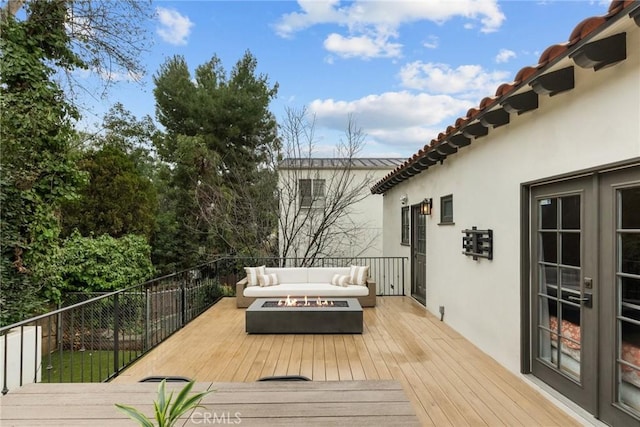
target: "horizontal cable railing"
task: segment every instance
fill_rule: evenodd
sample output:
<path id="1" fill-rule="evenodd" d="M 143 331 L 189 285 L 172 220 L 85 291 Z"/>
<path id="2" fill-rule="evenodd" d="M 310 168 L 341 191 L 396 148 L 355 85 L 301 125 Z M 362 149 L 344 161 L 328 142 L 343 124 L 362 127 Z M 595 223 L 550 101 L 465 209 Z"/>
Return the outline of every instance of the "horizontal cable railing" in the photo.
<path id="1" fill-rule="evenodd" d="M 245 276 L 244 267 L 258 265 L 279 266 L 346 267 L 352 265 L 369 265 L 369 275 L 377 283 L 377 296 L 404 295 L 405 266 L 408 258 L 398 257 L 318 258 L 313 260 L 302 258 L 281 258 L 221 257 L 211 262 L 114 292 L 100 294 L 66 293 L 59 309 L 0 329 L 0 382 L 3 394 L 26 383 L 37 382 L 98 382 L 110 380 L 131 364 L 203 312 L 222 297 L 235 295 L 235 284 Z"/>

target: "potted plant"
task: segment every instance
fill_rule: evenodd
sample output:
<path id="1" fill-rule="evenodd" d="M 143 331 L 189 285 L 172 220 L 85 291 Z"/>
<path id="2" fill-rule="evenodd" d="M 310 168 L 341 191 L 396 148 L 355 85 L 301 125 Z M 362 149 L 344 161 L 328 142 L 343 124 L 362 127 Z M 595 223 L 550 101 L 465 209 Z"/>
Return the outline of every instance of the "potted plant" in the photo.
<path id="1" fill-rule="evenodd" d="M 167 396 L 166 385 L 166 380 L 163 379 L 159 385 L 157 399 L 154 403 L 154 417 L 157 424 L 155 424 L 152 418 L 147 417 L 144 413 L 133 407 L 121 404 L 115 404 L 116 407 L 144 427 L 173 427 L 179 418 L 190 410 L 203 406 L 199 405 L 203 397 L 212 392 L 206 391 L 197 393 L 191 396 L 189 394 L 195 382 L 191 381 L 181 389 L 173 401 L 174 392 L 172 390 Z"/>

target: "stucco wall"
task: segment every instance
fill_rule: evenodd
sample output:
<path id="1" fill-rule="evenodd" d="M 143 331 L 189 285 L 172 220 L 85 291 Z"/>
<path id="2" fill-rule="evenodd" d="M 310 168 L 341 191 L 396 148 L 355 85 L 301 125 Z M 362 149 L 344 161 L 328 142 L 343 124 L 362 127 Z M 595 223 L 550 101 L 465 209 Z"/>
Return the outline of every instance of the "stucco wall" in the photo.
<path id="1" fill-rule="evenodd" d="M 627 60 L 596 72 L 575 67 L 575 89 L 552 96 L 539 96 L 539 108 L 521 115 L 511 114 L 509 124 L 489 131 L 489 135 L 478 139 L 445 160 L 444 164 L 434 166 L 394 187 L 384 195 L 384 255 L 389 256 L 410 256 L 410 248 L 400 245 L 400 197 L 406 193 L 410 205 L 432 196 L 434 203 L 433 215 L 427 219 L 427 309 L 437 315 L 439 306 L 445 306 L 445 321 L 477 346 L 514 372 L 520 371 L 520 187 L 522 183 L 640 156 L 640 33 L 637 27 L 627 36 Z M 494 259 L 474 261 L 462 254 L 462 229 L 473 227 L 494 229 Z M 455 226 L 438 225 L 440 197 L 453 193 Z M 406 282 L 405 292 L 410 295 L 410 281 Z M 558 67 L 574 64 L 566 62 Z"/>
<path id="2" fill-rule="evenodd" d="M 333 226 L 333 230 L 350 230 L 344 233 L 336 232 L 332 244 L 336 249 L 326 256 L 341 257 L 359 256 L 364 257 L 379 257 L 383 254 L 382 231 L 383 220 L 382 215 L 382 198 L 370 193 L 369 188 L 392 170 L 388 169 L 355 169 L 351 171 L 350 175 L 351 188 L 360 186 L 363 181 L 367 182 L 358 197 L 363 199 L 355 203 L 349 204 L 340 220 Z M 295 176 L 287 175 L 287 170 L 281 170 L 279 174 L 281 188 L 284 180 L 296 180 L 301 178 L 326 179 L 326 190 L 327 194 L 336 186 L 330 182 L 336 178 L 336 170 L 328 169 L 314 169 L 307 171 L 297 171 Z M 299 245 L 304 246 L 303 238 Z M 281 208 L 281 215 L 285 214 Z M 291 220 L 286 222 L 291 225 Z M 297 256 L 302 256 L 299 252 Z M 291 256 L 295 256 L 292 252 Z"/>

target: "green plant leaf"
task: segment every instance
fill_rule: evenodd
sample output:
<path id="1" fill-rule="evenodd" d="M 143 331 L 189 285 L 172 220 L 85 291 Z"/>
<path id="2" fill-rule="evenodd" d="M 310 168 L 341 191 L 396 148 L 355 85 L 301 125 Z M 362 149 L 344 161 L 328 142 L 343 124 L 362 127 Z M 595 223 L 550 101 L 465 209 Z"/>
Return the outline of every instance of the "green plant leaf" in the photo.
<path id="1" fill-rule="evenodd" d="M 154 427 L 153 423 L 149 419 L 149 418 L 137 409 L 130 406 L 119 404 L 115 404 L 116 407 L 132 419 L 137 422 L 143 427 Z"/>
<path id="2" fill-rule="evenodd" d="M 204 396 L 214 391 L 214 390 L 199 392 L 190 397 L 189 395 L 195 383 L 191 381 L 180 390 L 174 401 L 173 399 L 174 393 L 173 391 L 167 394 L 166 385 L 166 380 L 162 380 L 158 388 L 157 400 L 153 402 L 155 419 L 158 427 L 173 427 L 179 418 L 190 410 L 200 407 L 199 403 Z M 136 409 L 127 405 L 115 404 L 119 409 L 124 412 L 137 422 L 143 427 L 155 427 L 149 418 Z"/>

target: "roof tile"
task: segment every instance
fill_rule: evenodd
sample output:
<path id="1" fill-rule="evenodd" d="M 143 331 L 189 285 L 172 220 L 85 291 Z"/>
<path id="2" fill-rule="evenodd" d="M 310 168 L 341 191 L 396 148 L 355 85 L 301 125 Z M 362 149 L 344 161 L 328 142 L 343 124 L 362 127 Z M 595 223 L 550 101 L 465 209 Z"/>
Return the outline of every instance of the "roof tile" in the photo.
<path id="1" fill-rule="evenodd" d="M 569 38 L 569 43 L 572 45 L 583 39 L 587 36 L 593 31 L 602 25 L 608 20 L 604 17 L 590 17 L 580 22 L 574 29 L 571 34 Z"/>
<path id="2" fill-rule="evenodd" d="M 497 89 L 495 95 L 498 97 L 502 97 L 506 95 L 508 93 L 514 90 L 515 86 L 514 84 L 508 83 L 502 83 Z"/>
<path id="3" fill-rule="evenodd" d="M 492 105 L 492 104 L 496 102 L 497 98 L 498 97 L 484 97 L 480 103 L 480 109 L 484 110 L 485 109 Z M 457 120 L 456 122 L 456 126 L 458 126 Z"/>
<path id="4" fill-rule="evenodd" d="M 526 80 L 538 71 L 539 67 L 535 66 L 526 66 L 522 68 L 521 68 L 517 74 L 516 73 L 515 81 L 519 84 Z"/>
<path id="5" fill-rule="evenodd" d="M 563 43 L 561 44 L 555 44 L 550 46 L 546 49 L 544 51 L 540 57 L 538 62 L 545 65 L 552 61 L 556 58 L 564 53 L 568 48 L 568 43 Z"/>

